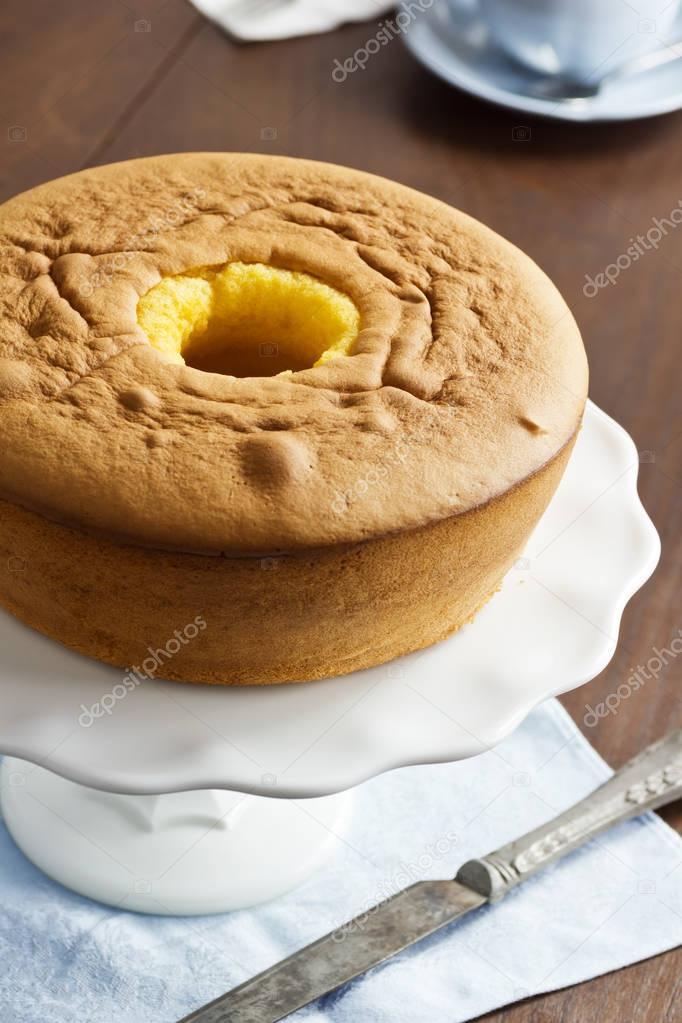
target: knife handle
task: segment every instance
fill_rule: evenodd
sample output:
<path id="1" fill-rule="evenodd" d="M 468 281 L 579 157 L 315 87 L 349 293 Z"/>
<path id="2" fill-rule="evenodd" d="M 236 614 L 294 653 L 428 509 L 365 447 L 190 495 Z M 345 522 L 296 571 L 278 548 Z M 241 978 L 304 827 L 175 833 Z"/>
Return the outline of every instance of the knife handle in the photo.
<path id="1" fill-rule="evenodd" d="M 682 728 L 649 747 L 630 761 L 609 780 L 584 799 L 547 823 L 484 857 L 466 862 L 457 873 L 456 880 L 495 902 L 503 897 L 508 891 L 613 825 L 672 802 L 682 796 Z"/>

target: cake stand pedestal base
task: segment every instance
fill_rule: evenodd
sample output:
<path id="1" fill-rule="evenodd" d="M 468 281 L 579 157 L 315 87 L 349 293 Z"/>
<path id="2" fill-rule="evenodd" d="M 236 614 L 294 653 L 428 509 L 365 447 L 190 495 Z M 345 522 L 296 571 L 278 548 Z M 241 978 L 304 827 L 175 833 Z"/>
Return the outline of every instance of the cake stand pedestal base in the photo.
<path id="1" fill-rule="evenodd" d="M 188 915 L 217 913 L 251 906 L 278 896 L 299 886 L 331 855 L 350 818 L 352 792 L 301 800 L 262 797 L 221 790 L 202 790 L 159 795 L 122 795 L 101 791 L 68 780 L 22 760 L 7 757 L 2 766 L 2 812 L 12 837 L 31 861 L 53 879 L 83 895 L 120 908 L 154 914 Z"/>

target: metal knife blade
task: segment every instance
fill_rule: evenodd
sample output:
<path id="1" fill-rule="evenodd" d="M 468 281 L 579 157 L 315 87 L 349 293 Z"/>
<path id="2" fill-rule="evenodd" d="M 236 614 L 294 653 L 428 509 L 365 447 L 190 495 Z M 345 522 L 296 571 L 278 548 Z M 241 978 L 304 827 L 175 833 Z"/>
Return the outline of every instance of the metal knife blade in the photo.
<path id="1" fill-rule="evenodd" d="M 418 882 L 333 931 L 183 1019 L 180 1023 L 274 1023 L 319 997 L 330 992 L 420 940 L 487 902 L 485 897 L 455 880 Z"/>
<path id="2" fill-rule="evenodd" d="M 514 888 L 612 826 L 682 798 L 682 729 L 678 729 L 643 751 L 587 797 L 539 827 L 482 858 L 466 861 L 453 881 L 423 881 L 413 885 L 181 1020 L 180 1023 L 273 1023 L 338 987 L 487 902 L 496 902 Z"/>

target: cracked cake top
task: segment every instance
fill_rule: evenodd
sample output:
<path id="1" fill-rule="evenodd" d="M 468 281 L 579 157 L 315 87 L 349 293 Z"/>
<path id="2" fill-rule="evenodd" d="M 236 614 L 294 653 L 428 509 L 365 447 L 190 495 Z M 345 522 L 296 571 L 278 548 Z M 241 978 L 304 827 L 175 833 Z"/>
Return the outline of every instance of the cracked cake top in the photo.
<path id="1" fill-rule="evenodd" d="M 586 400 L 587 366 L 578 328 L 556 288 L 527 256 L 470 217 L 434 199 L 379 177 L 323 163 L 277 157 L 208 153 L 156 157 L 88 170 L 35 188 L 0 206 L 0 495 L 57 521 L 147 546 L 214 553 L 248 554 L 294 550 L 366 540 L 469 511 L 525 479 L 553 457 L 576 432 Z M 273 376 L 239 377 L 194 368 L 154 346 L 138 321 L 139 300 L 165 278 L 196 272 L 201 279 L 231 263 L 257 264 L 311 276 L 350 299 L 359 313 L 359 328 L 352 349 L 315 366 Z"/>

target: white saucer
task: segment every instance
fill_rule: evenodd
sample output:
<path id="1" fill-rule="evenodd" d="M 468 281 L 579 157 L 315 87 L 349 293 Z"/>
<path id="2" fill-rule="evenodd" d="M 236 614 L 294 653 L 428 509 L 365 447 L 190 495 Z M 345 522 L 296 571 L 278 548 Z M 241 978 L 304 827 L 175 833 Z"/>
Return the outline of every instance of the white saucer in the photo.
<path id="1" fill-rule="evenodd" d="M 429 69 L 449 83 L 481 98 L 512 109 L 551 118 L 579 122 L 629 120 L 667 113 L 682 107 L 682 60 L 654 70 L 611 82 L 598 96 L 575 105 L 529 95 L 529 88 L 540 80 L 534 72 L 508 58 L 489 40 L 486 26 L 479 12 L 476 0 L 462 0 L 459 11 L 445 0 L 441 0 L 414 18 L 404 33 L 405 43 L 414 56 Z M 682 15 L 672 29 L 671 38 L 682 37 Z"/>

